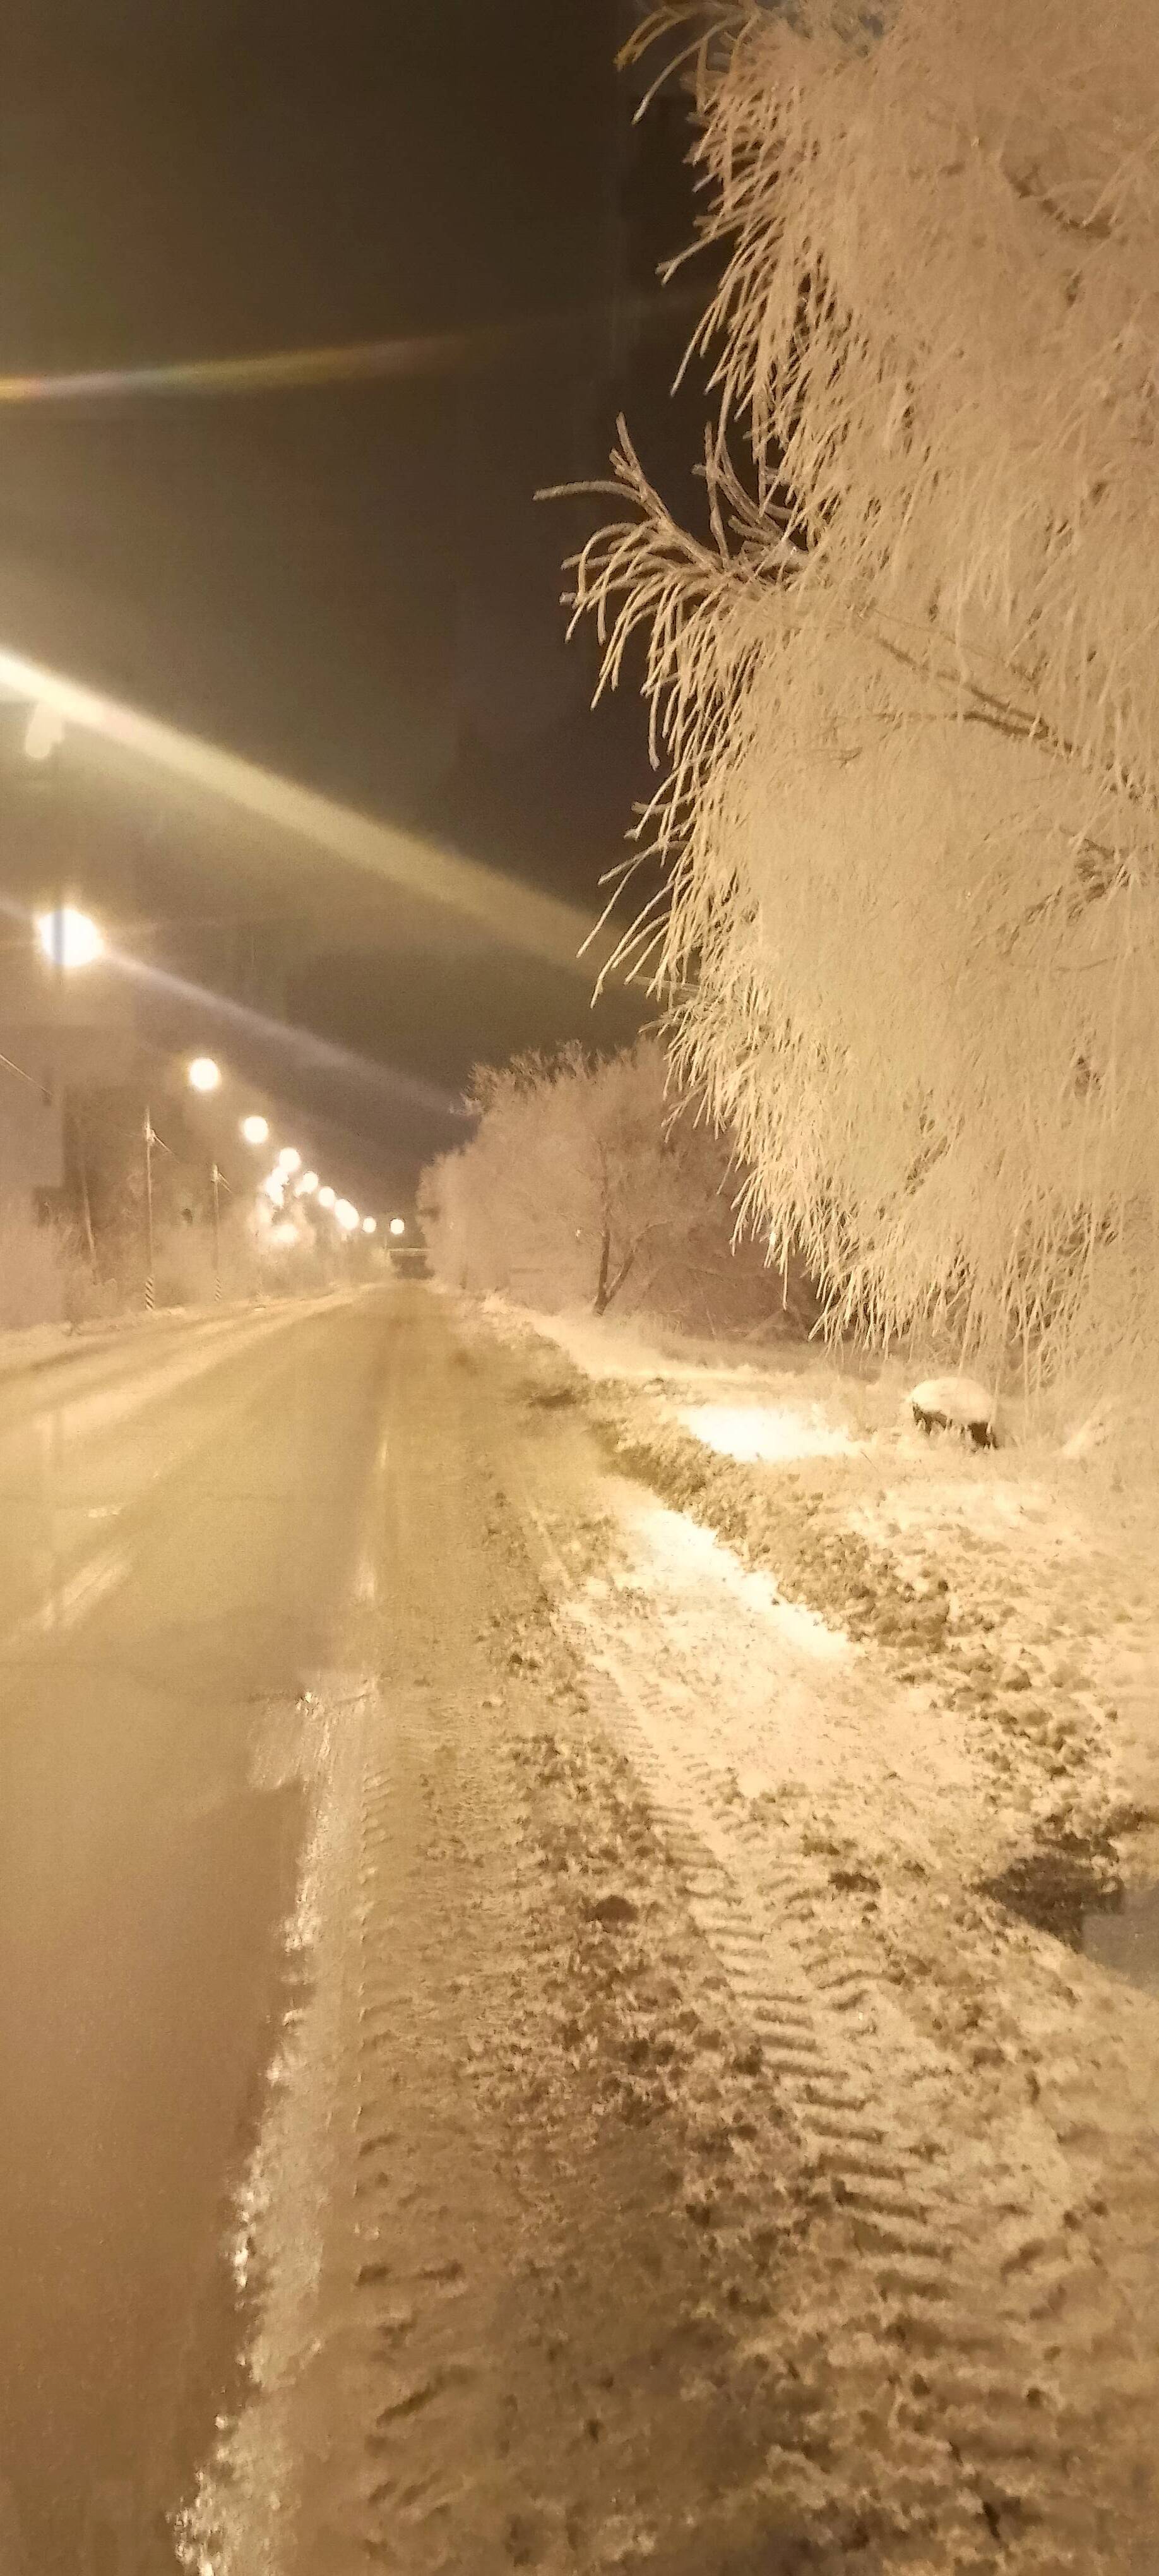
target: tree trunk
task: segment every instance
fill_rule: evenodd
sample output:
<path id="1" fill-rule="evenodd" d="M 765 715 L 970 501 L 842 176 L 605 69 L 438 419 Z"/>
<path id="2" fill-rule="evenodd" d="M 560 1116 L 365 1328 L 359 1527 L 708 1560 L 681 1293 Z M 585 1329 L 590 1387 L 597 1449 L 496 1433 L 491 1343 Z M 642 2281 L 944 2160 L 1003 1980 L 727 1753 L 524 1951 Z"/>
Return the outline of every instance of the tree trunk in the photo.
<path id="1" fill-rule="evenodd" d="M 629 1250 L 613 1276 L 611 1272 L 611 1235 L 610 1224 L 605 1222 L 602 1232 L 599 1271 L 593 1312 L 598 1316 L 603 1315 L 624 1284 L 635 1261 L 635 1246 Z"/>
<path id="2" fill-rule="evenodd" d="M 596 1315 L 601 1316 L 606 1310 L 609 1299 L 609 1285 L 611 1246 L 610 1224 L 605 1220 L 601 1235 L 600 1258 L 594 1309 Z"/>

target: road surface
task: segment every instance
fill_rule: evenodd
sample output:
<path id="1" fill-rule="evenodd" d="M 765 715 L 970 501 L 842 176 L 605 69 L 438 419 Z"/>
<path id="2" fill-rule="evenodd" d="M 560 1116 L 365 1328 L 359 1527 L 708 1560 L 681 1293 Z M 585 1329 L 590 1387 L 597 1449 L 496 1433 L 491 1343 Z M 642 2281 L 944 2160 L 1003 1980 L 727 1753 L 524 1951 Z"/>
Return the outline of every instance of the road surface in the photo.
<path id="1" fill-rule="evenodd" d="M 849 2570 L 1154 2576 L 1154 2378 L 1146 2265 L 1113 2263 L 1012 2048 L 996 2072 L 980 2005 L 963 2040 L 925 2037 L 875 1961 L 877 1876 L 793 1855 L 766 1794 L 758 1828 L 704 1767 L 716 1706 L 760 1648 L 747 1595 L 710 1639 L 690 1572 L 680 1633 L 650 1614 L 612 1488 L 565 1386 L 423 1286 L 396 1283 L 356 1302 L 188 1327 L 0 1384 L 2 2271 L 0 2566 L 6 2576 L 355 2576 L 495 2576 L 649 2568 L 654 2576 L 849 2576 Z M 806 1720 L 797 1630 L 770 1685 L 769 1723 Z M 912 1874 L 935 1974 L 936 1867 Z"/>
<path id="2" fill-rule="evenodd" d="M 145 1336 L 0 1383 L 0 2275 L 0 2457 L 27 2566 L 42 2576 L 86 2566 L 86 2526 L 154 2523 L 206 2448 L 237 2344 L 223 2246 L 229 2194 L 253 2122 L 286 1980 L 281 1927 L 292 1907 L 305 1804 L 300 1782 L 260 1786 L 251 1767 L 255 1733 L 266 1711 L 289 1708 L 331 1654 L 379 1428 L 385 1357 L 382 1320 L 356 1308 L 290 1322 L 260 1318 Z"/>

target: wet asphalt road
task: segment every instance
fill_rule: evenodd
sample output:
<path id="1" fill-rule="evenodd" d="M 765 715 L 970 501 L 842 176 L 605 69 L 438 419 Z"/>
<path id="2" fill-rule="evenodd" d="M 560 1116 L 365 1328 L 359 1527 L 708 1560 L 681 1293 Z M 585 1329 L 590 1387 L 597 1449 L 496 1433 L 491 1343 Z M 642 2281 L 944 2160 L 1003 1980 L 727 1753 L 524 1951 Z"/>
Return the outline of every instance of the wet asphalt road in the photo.
<path id="1" fill-rule="evenodd" d="M 227 2400 L 239 2318 L 221 2247 L 229 2205 L 252 2134 L 285 1983 L 281 1932 L 293 1892 L 304 1815 L 300 1788 L 254 1784 L 254 1741 L 333 1659 L 356 1552 L 391 1321 L 391 1291 L 356 1305 L 156 1332 L 0 1384 L 0 2568 L 5 2576 L 173 2565 L 164 2523 Z"/>

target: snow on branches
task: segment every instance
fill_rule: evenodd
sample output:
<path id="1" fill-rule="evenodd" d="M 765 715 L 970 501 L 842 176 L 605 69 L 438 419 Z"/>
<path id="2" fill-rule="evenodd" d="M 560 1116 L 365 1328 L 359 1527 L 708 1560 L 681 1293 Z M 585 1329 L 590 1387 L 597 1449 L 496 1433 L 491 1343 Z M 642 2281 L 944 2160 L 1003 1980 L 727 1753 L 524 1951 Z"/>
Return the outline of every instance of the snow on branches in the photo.
<path id="1" fill-rule="evenodd" d="M 623 435 L 613 486 L 626 506 L 577 559 L 577 602 L 598 616 L 612 682 L 631 634 L 643 631 L 658 792 L 641 827 L 641 863 L 662 862 L 667 900 L 648 916 L 641 949 L 676 1002 L 681 1061 L 734 1129 L 765 1219 L 790 1217 L 841 1318 L 877 1334 L 927 1323 L 994 1362 L 1015 1342 L 1036 1372 L 1159 1374 L 1159 881 L 1157 877 L 1159 593 L 1159 14 L 1151 1 L 896 0 L 872 14 L 812 0 L 783 13 L 750 1 L 713 15 L 697 60 L 700 161 L 720 283 L 699 338 L 714 360 L 719 413 L 707 457 L 712 536 L 701 543 L 673 524 Z"/>
<path id="2" fill-rule="evenodd" d="M 655 1039 L 643 1037 L 632 1050 L 595 1060 L 574 1044 L 552 1059 L 533 1054 L 478 1073 L 471 1102 L 479 1121 L 472 1143 L 432 1165 L 419 1188 L 424 1234 L 436 1273 L 450 1285 L 476 1293 L 500 1292 L 548 1312 L 573 1308 L 651 1314 L 707 1334 L 771 1325 L 806 1330 L 816 1310 L 797 1261 L 772 1271 L 756 1244 L 734 1240 L 737 1181 L 728 1147 L 672 1084 L 666 1051 Z"/>

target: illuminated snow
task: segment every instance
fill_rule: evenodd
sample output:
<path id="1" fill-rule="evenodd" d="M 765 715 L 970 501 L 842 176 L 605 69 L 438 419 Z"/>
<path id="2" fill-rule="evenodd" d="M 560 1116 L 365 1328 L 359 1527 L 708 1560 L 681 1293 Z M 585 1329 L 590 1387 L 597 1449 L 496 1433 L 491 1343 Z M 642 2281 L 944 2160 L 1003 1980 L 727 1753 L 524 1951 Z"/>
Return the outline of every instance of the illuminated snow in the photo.
<path id="1" fill-rule="evenodd" d="M 777 1461 L 806 1457 L 849 1455 L 859 1446 L 847 1431 L 827 1420 L 816 1405 L 804 1410 L 788 1406 L 731 1406 L 710 1404 L 684 1407 L 680 1416 L 686 1427 L 714 1451 L 742 1462 Z"/>

